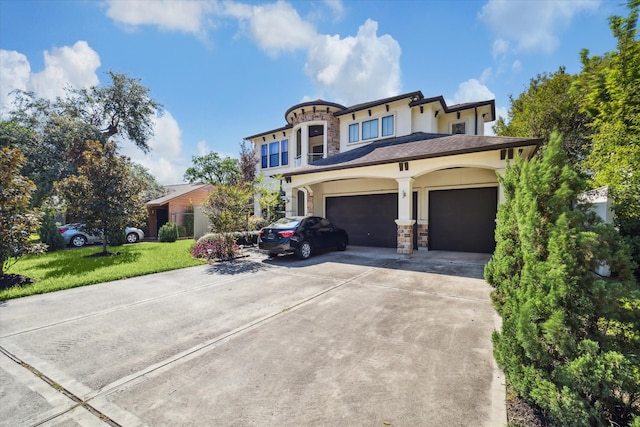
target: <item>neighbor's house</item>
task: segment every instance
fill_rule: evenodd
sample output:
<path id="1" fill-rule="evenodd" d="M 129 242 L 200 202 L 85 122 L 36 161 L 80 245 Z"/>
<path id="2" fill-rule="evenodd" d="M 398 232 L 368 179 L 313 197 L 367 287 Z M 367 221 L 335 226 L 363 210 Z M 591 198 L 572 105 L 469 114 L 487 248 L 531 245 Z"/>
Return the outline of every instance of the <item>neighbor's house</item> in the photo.
<path id="1" fill-rule="evenodd" d="M 188 221 L 194 221 L 195 229 L 195 235 L 200 236 L 208 231 L 208 224 L 201 214 L 200 208 L 214 188 L 211 184 L 182 184 L 165 186 L 168 193 L 164 196 L 150 201 L 145 204 L 147 210 L 149 233 L 149 237 L 153 238 L 158 236 L 158 231 L 165 223 L 172 222 L 180 226 L 187 226 Z M 200 230 L 203 226 L 201 221 L 205 221 L 204 227 L 206 228 L 204 231 Z"/>
<path id="2" fill-rule="evenodd" d="M 347 107 L 322 100 L 301 103 L 290 108 L 285 113 L 286 125 L 244 138 L 253 143 L 259 160 L 258 172 L 267 176 L 284 175 L 283 189 L 286 194 L 286 215 L 322 215 L 347 231 L 352 245 L 395 247 L 398 253 L 409 254 L 415 249 L 445 250 L 492 253 L 495 246 L 494 235 L 497 206 L 503 196 L 496 173 L 503 174 L 508 160 L 518 155 L 529 159 L 542 141 L 537 139 L 484 136 L 484 124 L 495 120 L 495 100 L 447 106 L 442 96 L 426 98 L 418 91 Z"/>

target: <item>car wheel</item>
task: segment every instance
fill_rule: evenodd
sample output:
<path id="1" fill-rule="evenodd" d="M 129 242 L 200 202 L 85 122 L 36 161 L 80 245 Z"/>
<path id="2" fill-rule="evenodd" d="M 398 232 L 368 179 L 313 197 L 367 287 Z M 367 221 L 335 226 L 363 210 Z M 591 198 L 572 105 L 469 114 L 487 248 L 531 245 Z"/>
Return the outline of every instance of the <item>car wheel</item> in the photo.
<path id="1" fill-rule="evenodd" d="M 129 243 L 134 243 L 138 242 L 139 238 L 138 234 L 133 232 L 132 232 L 128 234 L 127 233 L 126 240 Z"/>
<path id="2" fill-rule="evenodd" d="M 268 255 L 270 258 L 274 258 L 278 256 L 278 254 L 273 252 L 269 252 Z"/>
<path id="3" fill-rule="evenodd" d="M 347 245 L 346 241 L 342 240 L 340 240 L 337 245 L 337 250 L 341 251 L 345 251 L 347 247 Z"/>
<path id="4" fill-rule="evenodd" d="M 311 244 L 307 241 L 304 241 L 300 243 L 297 251 L 296 254 L 299 259 L 305 260 L 309 258 L 311 254 L 312 250 Z"/>
<path id="5" fill-rule="evenodd" d="M 75 247 L 81 247 L 87 244 L 87 238 L 82 235 L 75 235 L 70 239 L 70 243 Z"/>

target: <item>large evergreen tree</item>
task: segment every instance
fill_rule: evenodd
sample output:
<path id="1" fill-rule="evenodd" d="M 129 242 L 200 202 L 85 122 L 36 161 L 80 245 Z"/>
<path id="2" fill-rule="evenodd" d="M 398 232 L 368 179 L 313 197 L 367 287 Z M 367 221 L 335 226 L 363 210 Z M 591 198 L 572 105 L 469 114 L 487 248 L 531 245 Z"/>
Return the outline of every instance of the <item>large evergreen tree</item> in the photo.
<path id="1" fill-rule="evenodd" d="M 627 249 L 613 226 L 602 224 L 582 206 L 576 204 L 578 194 L 585 188 L 585 182 L 567 162 L 560 138 L 555 134 L 543 151 L 542 158 L 527 162 L 517 161 L 515 167 L 509 167 L 502 181 L 505 191 L 505 203 L 499 207 L 496 235 L 497 244 L 496 251 L 485 271 L 486 280 L 496 288 L 492 296 L 503 319 L 502 331 L 494 333 L 494 353 L 509 382 L 520 396 L 540 406 L 555 425 L 568 426 L 604 425 L 611 422 L 629 426 L 633 416 L 640 417 L 640 290 L 632 274 L 632 267 Z M 606 263 L 611 269 L 612 277 L 600 277 L 595 272 L 600 263 Z"/>

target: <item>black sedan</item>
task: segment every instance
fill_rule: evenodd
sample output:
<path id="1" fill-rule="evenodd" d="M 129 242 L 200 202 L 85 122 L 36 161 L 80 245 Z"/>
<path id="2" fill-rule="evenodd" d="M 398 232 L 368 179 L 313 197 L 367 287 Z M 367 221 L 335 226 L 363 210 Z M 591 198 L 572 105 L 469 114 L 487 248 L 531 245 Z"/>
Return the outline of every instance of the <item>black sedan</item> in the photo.
<path id="1" fill-rule="evenodd" d="M 308 217 L 285 217 L 267 226 L 260 231 L 258 242 L 260 249 L 268 252 L 271 257 L 281 254 L 295 254 L 301 259 L 307 259 L 314 252 L 318 250 L 329 249 L 345 250 L 349 241 L 346 231 L 333 225 L 329 220 L 321 217 L 310 216 Z"/>

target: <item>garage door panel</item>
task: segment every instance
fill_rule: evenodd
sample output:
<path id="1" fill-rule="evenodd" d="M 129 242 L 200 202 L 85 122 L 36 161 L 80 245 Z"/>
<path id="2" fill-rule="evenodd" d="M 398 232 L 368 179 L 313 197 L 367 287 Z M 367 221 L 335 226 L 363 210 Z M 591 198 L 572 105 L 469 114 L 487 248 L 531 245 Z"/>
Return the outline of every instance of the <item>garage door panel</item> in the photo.
<path id="1" fill-rule="evenodd" d="M 326 197 L 326 215 L 329 220 L 338 226 L 345 229 L 349 236 L 350 244 L 355 245 L 383 247 L 391 247 L 395 248 L 397 244 L 396 227 L 395 221 L 398 216 L 398 193 L 388 194 L 330 197 Z"/>
<path id="2" fill-rule="evenodd" d="M 435 250 L 444 250 L 470 252 L 492 253 L 495 248 L 495 241 L 494 236 L 497 207 L 497 188 L 493 187 L 481 188 L 429 191 L 429 248 Z"/>

